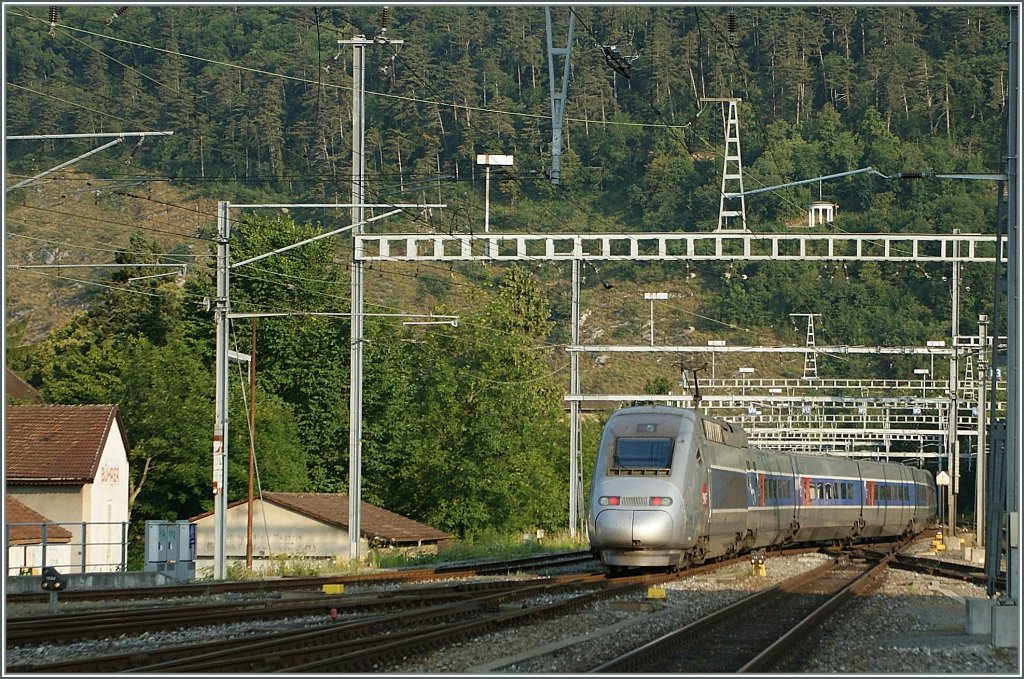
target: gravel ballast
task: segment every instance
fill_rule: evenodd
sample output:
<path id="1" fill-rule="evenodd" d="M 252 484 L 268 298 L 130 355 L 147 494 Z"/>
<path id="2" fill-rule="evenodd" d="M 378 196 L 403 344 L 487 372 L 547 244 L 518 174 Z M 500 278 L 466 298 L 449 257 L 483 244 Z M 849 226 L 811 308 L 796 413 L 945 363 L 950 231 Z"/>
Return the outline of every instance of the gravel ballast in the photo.
<path id="1" fill-rule="evenodd" d="M 749 566 L 736 566 L 713 575 L 690 578 L 666 585 L 666 602 L 660 610 L 649 612 L 615 610 L 614 601 L 644 599 L 645 591 L 615 600 L 603 600 L 570 616 L 543 621 L 484 636 L 473 642 L 446 648 L 386 670 L 399 673 L 583 673 L 602 662 L 678 628 L 748 594 L 817 567 L 829 559 L 824 554 L 768 558 L 765 577 L 755 576 Z M 877 592 L 861 597 L 841 618 L 826 623 L 816 635 L 817 651 L 793 671 L 809 673 L 912 674 L 1004 674 L 1020 677 L 1019 648 L 1001 649 L 993 646 L 990 635 L 966 634 L 966 598 L 985 598 L 985 588 L 960 581 L 892 569 Z"/>

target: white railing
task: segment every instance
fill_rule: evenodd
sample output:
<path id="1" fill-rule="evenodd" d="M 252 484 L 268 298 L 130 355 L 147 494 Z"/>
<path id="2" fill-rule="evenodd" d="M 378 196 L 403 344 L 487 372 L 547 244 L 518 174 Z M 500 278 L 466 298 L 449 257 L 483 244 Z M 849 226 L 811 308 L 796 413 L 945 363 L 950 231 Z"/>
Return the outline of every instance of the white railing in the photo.
<path id="1" fill-rule="evenodd" d="M 7 557 L 5 567 L 7 575 L 39 575 L 43 566 L 52 566 L 62 573 L 111 572 L 127 571 L 127 522 L 11 522 L 5 524 L 5 536 L 7 548 Z M 31 535 L 26 539 L 17 536 L 26 531 L 17 529 L 28 529 Z M 11 532 L 16 533 L 13 544 Z"/>

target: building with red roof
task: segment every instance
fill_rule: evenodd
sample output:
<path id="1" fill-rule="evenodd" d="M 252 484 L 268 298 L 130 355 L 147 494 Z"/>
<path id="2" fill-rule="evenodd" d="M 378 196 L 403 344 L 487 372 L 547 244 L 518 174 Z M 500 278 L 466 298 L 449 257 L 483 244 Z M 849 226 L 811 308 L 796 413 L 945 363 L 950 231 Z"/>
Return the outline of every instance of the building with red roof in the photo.
<path id="1" fill-rule="evenodd" d="M 261 498 L 254 499 L 253 544 L 254 568 L 272 558 L 303 559 L 338 563 L 348 561 L 350 547 L 348 527 L 349 500 L 347 494 L 264 492 Z M 361 505 L 360 538 L 362 555 L 370 548 L 391 548 L 407 552 L 434 551 L 453 537 L 449 534 L 364 501 Z M 225 521 L 225 560 L 245 562 L 247 537 L 247 500 L 229 503 Z M 211 566 L 214 552 L 214 516 L 211 511 L 189 519 L 196 525 L 197 568 Z"/>
<path id="2" fill-rule="evenodd" d="M 70 532 L 12 497 L 8 496 L 5 500 L 5 522 L 8 551 L 7 565 L 9 574 L 19 574 L 38 570 L 39 564 L 43 563 L 42 554 L 44 542 L 47 549 L 48 562 L 70 563 L 70 544 L 72 536 Z"/>
<path id="3" fill-rule="evenodd" d="M 5 494 L 27 509 L 43 517 L 41 524 L 51 522 L 58 525 L 46 527 L 48 531 L 60 528 L 70 533 L 70 562 L 59 564 L 49 557 L 46 564 L 67 572 L 97 572 L 117 570 L 123 566 L 128 509 L 129 486 L 128 445 L 116 405 L 33 405 L 8 406 L 5 415 Z M 14 527 L 9 517 L 4 523 L 9 535 Z M 15 543 L 8 536 L 8 549 Z"/>

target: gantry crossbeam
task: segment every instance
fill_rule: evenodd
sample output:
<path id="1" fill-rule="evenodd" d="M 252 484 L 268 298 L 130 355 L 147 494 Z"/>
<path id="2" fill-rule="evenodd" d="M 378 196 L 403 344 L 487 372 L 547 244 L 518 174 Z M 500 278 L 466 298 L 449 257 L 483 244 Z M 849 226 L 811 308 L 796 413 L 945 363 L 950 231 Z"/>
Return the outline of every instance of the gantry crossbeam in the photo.
<path id="1" fill-rule="evenodd" d="M 528 260 L 551 261 L 571 260 L 692 261 L 855 261 L 991 263 L 995 261 L 996 236 L 987 234 L 946 234 L 724 233 L 671 233 L 597 234 L 361 234 L 355 237 L 356 261 L 509 261 Z M 1001 241 L 1001 255 L 1005 262 L 1007 243 Z"/>
<path id="2" fill-rule="evenodd" d="M 944 446 L 938 445 L 927 451 L 925 444 L 942 444 L 949 435 L 949 398 L 924 397 L 785 396 L 758 394 L 703 394 L 699 401 L 690 393 L 673 395 L 615 394 L 566 396 L 567 402 L 617 403 L 621 408 L 636 403 L 653 402 L 688 408 L 697 408 L 712 416 L 723 418 L 742 426 L 752 444 L 764 448 L 789 450 L 815 454 L 825 453 L 863 456 L 865 446 L 879 455 L 894 457 L 937 458 L 945 456 Z M 958 400 L 956 416 L 956 436 L 975 436 L 978 424 L 977 402 L 969 399 Z M 898 441 L 919 443 L 917 451 L 892 451 L 889 445 Z"/>

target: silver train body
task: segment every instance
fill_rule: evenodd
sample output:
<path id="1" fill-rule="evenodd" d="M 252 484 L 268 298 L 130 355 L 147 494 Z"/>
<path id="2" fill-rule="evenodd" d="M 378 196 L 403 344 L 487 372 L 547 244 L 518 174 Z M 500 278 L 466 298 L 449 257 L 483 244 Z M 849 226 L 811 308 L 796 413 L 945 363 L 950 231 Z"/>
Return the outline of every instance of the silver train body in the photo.
<path id="1" fill-rule="evenodd" d="M 812 455 L 783 454 L 749 447 L 743 428 L 690 410 L 661 406 L 644 406 L 615 411 L 604 428 L 591 485 L 588 512 L 588 529 L 591 546 L 608 568 L 683 567 L 709 559 L 772 546 L 895 537 L 919 532 L 935 518 L 937 495 L 931 472 L 901 464 Z"/>

